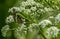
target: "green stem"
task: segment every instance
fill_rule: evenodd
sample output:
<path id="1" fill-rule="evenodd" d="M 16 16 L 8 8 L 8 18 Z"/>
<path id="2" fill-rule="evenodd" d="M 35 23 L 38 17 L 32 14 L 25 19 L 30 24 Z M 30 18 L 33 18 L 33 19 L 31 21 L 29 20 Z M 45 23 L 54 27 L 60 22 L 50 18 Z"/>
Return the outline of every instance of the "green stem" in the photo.
<path id="1" fill-rule="evenodd" d="M 42 38 L 47 39 L 42 32 L 42 31 L 41 27 L 38 27 L 39 31 L 39 33 L 44 37 Z"/>
<path id="2" fill-rule="evenodd" d="M 44 39 L 47 39 L 41 31 L 42 30 L 39 31 L 41 35 L 42 35 Z"/>

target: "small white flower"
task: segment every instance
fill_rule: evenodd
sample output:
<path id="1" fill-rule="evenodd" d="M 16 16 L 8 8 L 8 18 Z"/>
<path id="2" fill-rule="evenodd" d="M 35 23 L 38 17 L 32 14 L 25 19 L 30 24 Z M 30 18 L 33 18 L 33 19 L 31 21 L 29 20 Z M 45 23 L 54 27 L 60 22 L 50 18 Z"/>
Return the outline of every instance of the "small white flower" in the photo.
<path id="1" fill-rule="evenodd" d="M 20 30 L 23 31 L 21 30 L 26 30 L 26 25 L 22 24 Z"/>
<path id="2" fill-rule="evenodd" d="M 9 23 L 14 22 L 14 19 L 12 15 L 8 16 L 6 19 L 6 23 Z"/>
<path id="3" fill-rule="evenodd" d="M 35 7 L 31 7 L 32 12 L 33 11 L 36 11 L 38 9 Z"/>
<path id="4" fill-rule="evenodd" d="M 24 2 L 24 0 L 21 4 L 22 7 L 26 7 L 28 3 L 29 2 Z"/>
<path id="5" fill-rule="evenodd" d="M 37 3 L 33 0 L 27 0 L 29 6 L 30 5 L 35 5 Z"/>
<path id="6" fill-rule="evenodd" d="M 60 14 L 59 14 L 55 17 L 55 20 L 58 24 L 60 21 Z"/>
<path id="7" fill-rule="evenodd" d="M 14 7 L 10 8 L 8 12 L 14 13 L 15 12 L 20 12 L 20 8 L 18 7 Z"/>
<path id="8" fill-rule="evenodd" d="M 20 6 L 20 12 L 24 11 L 25 9 L 25 7 Z"/>
<path id="9" fill-rule="evenodd" d="M 54 18 L 54 16 L 50 16 L 49 18 Z"/>
<path id="10" fill-rule="evenodd" d="M 59 32 L 59 29 L 57 27 L 53 26 L 49 28 L 48 28 L 46 32 L 47 35 L 53 37 L 54 38 L 55 36 L 56 38 Z"/>
<path id="11" fill-rule="evenodd" d="M 27 14 L 31 12 L 31 10 L 30 9 L 26 9 L 25 8 L 24 13 L 28 13 Z"/>
<path id="12" fill-rule="evenodd" d="M 47 7 L 44 8 L 46 12 L 47 10 L 48 12 L 48 8 Z"/>
<path id="13" fill-rule="evenodd" d="M 30 2 L 35 0 L 28 0 L 26 1 L 30 1 Z"/>
<path id="14" fill-rule="evenodd" d="M 1 32 L 2 32 L 2 36 L 5 37 L 6 37 L 7 33 L 9 30 L 9 25 L 4 25 L 6 26 L 2 27 Z"/>
<path id="15" fill-rule="evenodd" d="M 51 24 L 53 23 L 49 20 L 41 20 L 43 21 L 39 22 L 39 25 L 43 28 L 47 27 L 46 26 L 46 25 Z"/>
<path id="16" fill-rule="evenodd" d="M 30 32 L 33 32 L 38 26 L 39 25 L 35 23 L 31 23 L 33 24 L 30 24 L 28 28 Z"/>
<path id="17" fill-rule="evenodd" d="M 47 11 L 54 11 L 52 10 L 54 9 L 50 8 L 45 7 L 44 10 Z"/>
<path id="18" fill-rule="evenodd" d="M 41 9 L 39 10 L 43 12 L 45 10 Z"/>
<path id="19" fill-rule="evenodd" d="M 31 5 L 29 6 L 35 5 L 36 2 L 33 0 L 27 0 L 25 3 L 24 0 L 21 4 L 22 7 L 27 7 L 25 6 Z"/>
<path id="20" fill-rule="evenodd" d="M 36 6 L 39 7 L 43 7 L 43 5 L 39 3 L 36 3 Z"/>

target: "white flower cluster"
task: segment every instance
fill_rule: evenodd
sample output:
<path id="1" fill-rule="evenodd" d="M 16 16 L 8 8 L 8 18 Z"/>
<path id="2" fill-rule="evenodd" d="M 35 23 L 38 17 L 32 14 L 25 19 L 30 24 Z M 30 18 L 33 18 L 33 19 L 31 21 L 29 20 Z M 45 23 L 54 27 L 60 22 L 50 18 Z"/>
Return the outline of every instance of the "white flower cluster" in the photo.
<path id="1" fill-rule="evenodd" d="M 49 18 L 54 18 L 54 16 L 50 16 Z"/>
<path id="2" fill-rule="evenodd" d="M 60 14 L 59 14 L 55 17 L 55 20 L 58 24 L 60 21 Z"/>
<path id="3" fill-rule="evenodd" d="M 14 20 L 14 19 L 12 15 L 11 15 L 6 18 L 6 22 L 7 24 L 15 21 Z"/>
<path id="4" fill-rule="evenodd" d="M 10 8 L 8 12 L 15 13 L 16 12 L 20 12 L 20 8 L 18 7 L 14 7 Z"/>
<path id="5" fill-rule="evenodd" d="M 31 7 L 32 12 L 33 11 L 36 11 L 37 8 L 35 7 Z"/>
<path id="6" fill-rule="evenodd" d="M 28 1 L 24 1 L 21 3 L 20 10 L 25 12 L 26 13 L 31 13 L 32 11 L 36 11 L 37 9 L 37 7 L 43 7 L 43 5 L 34 1 L 35 0 L 26 0 Z M 26 7 L 30 7 L 31 8 L 26 8 Z"/>
<path id="7" fill-rule="evenodd" d="M 48 28 L 46 32 L 47 35 L 53 37 L 54 38 L 55 36 L 56 38 L 59 32 L 59 29 L 57 27 L 53 26 L 49 28 Z"/>
<path id="8" fill-rule="evenodd" d="M 38 26 L 39 25 L 35 23 L 31 23 L 33 24 L 30 24 L 28 28 L 30 32 L 33 32 Z"/>
<path id="9" fill-rule="evenodd" d="M 6 37 L 7 33 L 9 30 L 9 25 L 4 25 L 6 26 L 2 27 L 1 32 L 2 32 L 2 36 L 5 37 Z"/>
<path id="10" fill-rule="evenodd" d="M 44 10 L 48 12 L 49 11 L 54 11 L 52 10 L 54 9 L 45 7 Z"/>
<path id="11" fill-rule="evenodd" d="M 40 24 L 41 28 L 45 28 L 48 24 L 51 24 L 52 26 L 52 22 L 49 20 L 41 20 L 43 21 L 39 22 L 39 26 Z"/>
<path id="12" fill-rule="evenodd" d="M 27 0 L 25 3 L 24 0 L 21 4 L 22 7 L 25 7 L 29 5 L 31 6 L 36 4 L 37 3 L 33 0 Z"/>
<path id="13" fill-rule="evenodd" d="M 21 4 L 21 8 L 22 6 L 24 9 L 22 10 L 26 13 L 30 13 L 32 11 L 30 10 L 35 11 L 36 11 L 36 7 L 34 7 L 32 6 L 36 4 L 37 3 L 33 0 L 29 0 L 25 1 L 24 3 L 24 0 Z M 24 7 L 28 7 L 26 6 L 30 6 L 32 7 L 27 9 Z"/>
<path id="14" fill-rule="evenodd" d="M 37 9 L 37 7 L 43 7 L 43 5 L 34 1 L 35 0 L 26 0 L 28 1 L 23 1 L 20 6 L 21 7 L 14 7 L 10 8 L 8 12 L 15 13 L 24 11 L 24 13 L 28 13 L 26 14 L 31 13 L 31 11 L 36 11 Z M 30 5 L 30 8 L 26 9 L 27 5 L 29 7 Z"/>
<path id="15" fill-rule="evenodd" d="M 25 8 L 24 13 L 28 13 L 27 14 L 31 12 L 31 10 L 30 9 L 26 9 Z"/>
<path id="16" fill-rule="evenodd" d="M 24 11 L 25 9 L 25 7 L 20 6 L 20 12 Z"/>

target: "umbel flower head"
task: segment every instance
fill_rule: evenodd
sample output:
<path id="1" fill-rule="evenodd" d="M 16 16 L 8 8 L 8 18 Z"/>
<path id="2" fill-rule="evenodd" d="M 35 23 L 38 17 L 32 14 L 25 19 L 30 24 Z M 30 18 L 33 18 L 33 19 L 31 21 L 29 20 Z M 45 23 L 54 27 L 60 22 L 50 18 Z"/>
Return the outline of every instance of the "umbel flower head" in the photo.
<path id="1" fill-rule="evenodd" d="M 48 24 L 51 24 L 52 26 L 52 22 L 49 20 L 41 20 L 43 21 L 39 22 L 39 26 L 40 24 L 41 28 L 45 28 Z"/>
<path id="2" fill-rule="evenodd" d="M 25 3 L 24 0 L 21 4 L 21 6 L 25 7 L 29 5 L 31 5 L 31 6 L 36 4 L 37 3 L 33 0 L 27 0 Z"/>
<path id="3" fill-rule="evenodd" d="M 54 11 L 52 10 L 54 9 L 45 7 L 44 10 L 48 12 L 49 11 Z"/>
<path id="4" fill-rule="evenodd" d="M 14 7 L 10 8 L 8 12 L 14 13 L 19 12 L 20 12 L 20 8 L 18 7 Z"/>
<path id="5" fill-rule="evenodd" d="M 14 20 L 14 19 L 12 15 L 11 15 L 6 18 L 6 22 L 7 24 L 15 21 Z"/>
<path id="6" fill-rule="evenodd" d="M 6 37 L 7 33 L 9 30 L 9 25 L 4 25 L 6 26 L 2 27 L 1 32 L 2 32 L 2 36 L 5 37 Z"/>
<path id="7" fill-rule="evenodd" d="M 43 5 L 34 1 L 35 0 L 27 0 L 25 1 L 24 1 L 21 3 L 20 10 L 25 12 L 26 13 L 31 13 L 33 11 L 34 13 L 37 9 L 37 7 L 43 7 Z"/>
<path id="8" fill-rule="evenodd" d="M 59 23 L 60 21 L 60 14 L 58 14 L 55 18 L 56 23 Z"/>
<path id="9" fill-rule="evenodd" d="M 33 11 L 36 11 L 37 10 L 36 7 L 31 7 L 32 12 Z"/>
<path id="10" fill-rule="evenodd" d="M 59 32 L 59 29 L 57 27 L 53 26 L 49 28 L 48 28 L 46 32 L 47 36 L 50 36 L 54 38 L 55 36 L 56 38 Z"/>

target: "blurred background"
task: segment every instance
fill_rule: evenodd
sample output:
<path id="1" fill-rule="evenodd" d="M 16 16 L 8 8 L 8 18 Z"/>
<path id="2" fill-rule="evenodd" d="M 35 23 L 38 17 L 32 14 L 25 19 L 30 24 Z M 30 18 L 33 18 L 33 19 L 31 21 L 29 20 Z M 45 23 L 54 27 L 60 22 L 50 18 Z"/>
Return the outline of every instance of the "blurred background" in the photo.
<path id="1" fill-rule="evenodd" d="M 1 29 L 5 24 L 5 18 L 9 15 L 8 11 L 10 7 L 11 8 L 17 1 L 18 0 L 0 0 L 0 39 L 6 39 L 2 37 L 1 33 Z"/>

